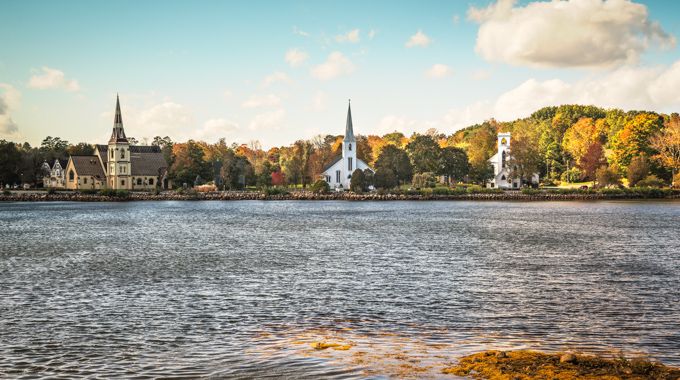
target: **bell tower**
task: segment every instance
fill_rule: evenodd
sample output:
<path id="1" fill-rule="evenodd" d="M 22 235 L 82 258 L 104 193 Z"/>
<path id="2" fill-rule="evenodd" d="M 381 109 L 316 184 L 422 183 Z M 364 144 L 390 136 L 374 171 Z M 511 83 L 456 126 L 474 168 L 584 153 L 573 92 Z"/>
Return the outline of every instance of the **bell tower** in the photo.
<path id="1" fill-rule="evenodd" d="M 117 96 L 116 107 L 112 136 L 108 144 L 108 150 L 107 155 L 108 167 L 106 168 L 107 182 L 106 186 L 113 189 L 131 189 L 131 182 L 130 178 L 131 170 L 129 144 L 124 131 L 118 94 Z"/>
<path id="2" fill-rule="evenodd" d="M 353 129 L 351 113 L 351 105 L 348 105 L 348 111 L 347 118 L 345 135 L 343 139 L 343 149 L 342 154 L 344 166 L 343 169 L 344 175 L 342 179 L 343 187 L 349 188 L 351 179 L 350 178 L 351 174 L 357 169 L 356 148 L 356 139 L 353 132 Z"/>
<path id="3" fill-rule="evenodd" d="M 507 151 L 510 147 L 510 139 L 511 135 L 509 131 L 504 133 L 498 133 L 498 165 L 496 173 L 501 173 L 506 167 L 506 162 L 509 157 L 509 153 Z"/>

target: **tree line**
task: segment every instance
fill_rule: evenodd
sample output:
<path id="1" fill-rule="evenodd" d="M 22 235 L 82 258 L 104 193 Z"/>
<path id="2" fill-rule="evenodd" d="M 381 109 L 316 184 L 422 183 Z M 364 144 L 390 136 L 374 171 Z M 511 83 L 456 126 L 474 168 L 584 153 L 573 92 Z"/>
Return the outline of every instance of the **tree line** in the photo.
<path id="1" fill-rule="evenodd" d="M 493 119 L 445 135 L 432 128 L 423 134 L 415 133 L 408 137 L 397 131 L 383 135 L 356 135 L 356 157 L 376 169 L 375 176 L 363 172 L 356 181 L 362 189 L 368 183 L 380 188 L 388 188 L 408 183 L 423 187 L 432 186 L 440 175 L 448 184 L 462 181 L 483 184 L 493 178 L 493 169 L 487 160 L 497 152 L 497 133 L 511 132 L 510 154 L 507 162 L 513 169 L 511 177 L 530 178 L 532 173 L 539 173 L 543 182 L 565 181 L 574 182 L 601 179 L 604 184 L 617 185 L 625 177 L 631 185 L 648 179 L 669 182 L 676 176 L 680 167 L 680 117 L 677 113 L 667 115 L 646 111 L 627 111 L 579 105 L 543 107 L 528 117 L 510 122 L 500 122 Z M 215 180 L 214 160 L 223 162 L 219 172 L 227 189 L 238 189 L 248 185 L 260 188 L 271 186 L 308 186 L 316 182 L 324 167 L 342 153 L 342 135 L 319 135 L 309 140 L 298 140 L 289 146 L 275 147 L 265 151 L 257 140 L 245 144 L 227 143 L 224 138 L 213 144 L 200 141 L 173 142 L 169 137 L 156 136 L 153 140 L 143 139 L 141 143 L 159 146 L 169 166 L 169 178 L 179 187 L 184 183 L 192 185 L 198 176 L 207 182 Z M 78 154 L 94 154 L 94 147 L 88 143 L 71 144 L 57 137 L 47 136 L 39 147 L 0 140 L 0 183 L 39 182 L 43 162 Z"/>

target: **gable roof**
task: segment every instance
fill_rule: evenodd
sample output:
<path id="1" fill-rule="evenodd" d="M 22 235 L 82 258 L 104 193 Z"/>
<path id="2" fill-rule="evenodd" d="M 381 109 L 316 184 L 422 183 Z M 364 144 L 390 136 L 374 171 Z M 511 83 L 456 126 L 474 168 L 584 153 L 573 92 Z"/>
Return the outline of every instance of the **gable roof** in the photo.
<path id="1" fill-rule="evenodd" d="M 131 168 L 131 175 L 148 176 L 157 176 L 162 175 L 162 170 L 163 168 L 167 169 L 167 163 L 166 163 L 162 153 L 137 153 L 131 150 L 132 152 L 130 156 Z"/>
<path id="2" fill-rule="evenodd" d="M 324 172 L 331 168 L 334 165 L 341 160 L 342 160 L 342 155 L 340 155 L 337 157 L 328 164 L 322 169 L 322 172 Z"/>
<path id="3" fill-rule="evenodd" d="M 105 180 L 106 176 L 105 175 L 98 157 L 94 155 L 89 156 L 71 156 L 70 160 L 73 164 L 74 171 L 80 176 L 92 176 L 100 180 Z"/>

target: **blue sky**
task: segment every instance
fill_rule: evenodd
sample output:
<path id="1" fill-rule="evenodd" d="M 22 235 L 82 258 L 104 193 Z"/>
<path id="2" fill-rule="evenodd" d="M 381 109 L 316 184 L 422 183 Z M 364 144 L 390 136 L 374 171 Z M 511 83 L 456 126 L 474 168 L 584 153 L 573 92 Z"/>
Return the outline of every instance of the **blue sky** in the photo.
<path id="1" fill-rule="evenodd" d="M 261 141 L 265 148 L 284 145 L 319 134 L 343 134 L 347 102 L 351 98 L 356 133 L 381 135 L 396 129 L 408 135 L 435 127 L 445 134 L 492 117 L 505 122 L 526 116 L 542 106 L 572 103 L 663 112 L 680 111 L 680 58 L 677 48 L 679 4 L 659 1 L 583 0 L 540 2 L 502 0 L 498 1 L 363 2 L 279 1 L 245 2 L 97 2 L 5 1 L 0 4 L 0 138 L 37 144 L 48 135 L 74 142 L 105 143 L 112 127 L 116 93 L 120 93 L 125 132 L 139 140 L 160 135 L 182 142 L 190 138 L 212 142 L 223 136 L 229 142 Z"/>

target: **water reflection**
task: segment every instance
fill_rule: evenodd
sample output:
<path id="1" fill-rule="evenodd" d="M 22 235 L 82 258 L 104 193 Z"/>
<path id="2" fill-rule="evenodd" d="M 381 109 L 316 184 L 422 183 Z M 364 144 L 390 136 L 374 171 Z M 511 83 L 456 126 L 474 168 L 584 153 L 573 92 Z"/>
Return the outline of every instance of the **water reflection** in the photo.
<path id="1" fill-rule="evenodd" d="M 268 375 L 346 378 L 368 373 L 380 377 L 370 365 L 350 366 L 323 357 L 302 355 L 288 331 L 343 331 L 343 339 L 365 341 L 383 331 L 417 342 L 429 342 L 435 329 L 437 342 L 451 348 L 446 357 L 487 346 L 555 350 L 574 349 L 592 353 L 617 351 L 643 352 L 669 365 L 680 366 L 680 327 L 679 242 L 680 203 L 674 201 L 559 203 L 405 202 L 245 202 L 31 203 L 0 203 L 0 373 L 9 378 L 68 377 L 138 378 L 255 377 Z"/>

